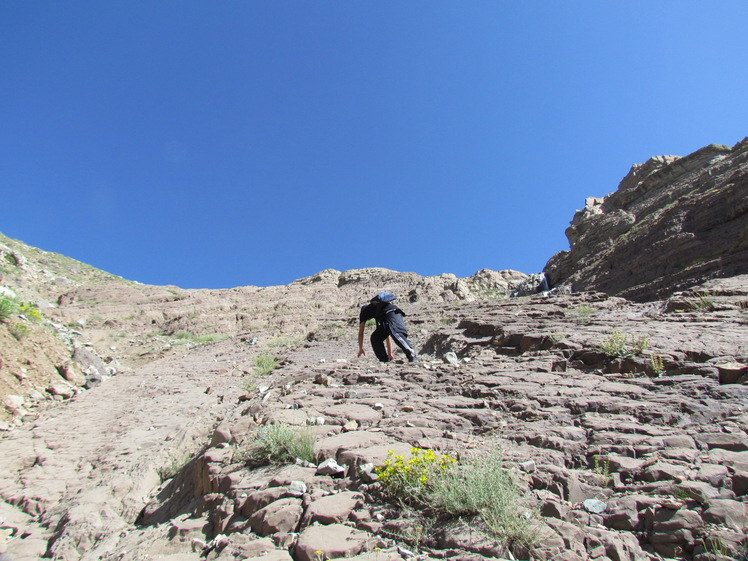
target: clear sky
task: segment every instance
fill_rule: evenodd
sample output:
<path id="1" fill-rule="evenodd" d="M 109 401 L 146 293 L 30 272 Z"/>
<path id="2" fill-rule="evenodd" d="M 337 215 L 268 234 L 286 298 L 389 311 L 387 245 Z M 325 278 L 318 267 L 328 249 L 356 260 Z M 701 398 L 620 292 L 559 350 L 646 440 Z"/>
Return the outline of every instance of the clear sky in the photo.
<path id="1" fill-rule="evenodd" d="M 4 1 L 0 2 L 0 232 L 34 246 L 63 254 L 134 281 L 195 289 L 284 284 L 327 268 L 385 267 L 429 276 L 449 272 L 464 278 L 483 268 L 538 272 L 554 253 L 569 248 L 564 231 L 586 197 L 611 193 L 633 165 L 659 154 L 685 155 L 712 142 L 733 145 L 748 135 L 748 1 L 563 1 L 243 1 L 143 0 Z"/>

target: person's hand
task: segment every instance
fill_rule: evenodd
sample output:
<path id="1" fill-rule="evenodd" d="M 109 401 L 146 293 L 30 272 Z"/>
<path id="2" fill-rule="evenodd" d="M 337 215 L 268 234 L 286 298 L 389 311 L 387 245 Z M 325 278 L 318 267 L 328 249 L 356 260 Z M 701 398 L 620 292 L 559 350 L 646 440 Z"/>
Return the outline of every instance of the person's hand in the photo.
<path id="1" fill-rule="evenodd" d="M 365 355 L 365 352 L 363 348 L 360 348 L 358 353 L 358 357 L 362 357 L 360 356 Z"/>
<path id="2" fill-rule="evenodd" d="M 395 358 L 393 354 L 391 353 L 390 352 L 388 356 L 389 360 L 394 360 Z"/>

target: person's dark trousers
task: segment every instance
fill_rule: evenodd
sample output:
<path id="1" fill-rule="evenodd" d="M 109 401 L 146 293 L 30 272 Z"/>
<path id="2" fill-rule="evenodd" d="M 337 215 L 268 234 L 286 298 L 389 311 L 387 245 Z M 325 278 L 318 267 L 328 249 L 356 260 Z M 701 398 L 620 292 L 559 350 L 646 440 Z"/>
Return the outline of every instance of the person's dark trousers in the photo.
<path id="1" fill-rule="evenodd" d="M 384 343 L 387 337 L 391 335 L 396 344 L 402 349 L 409 361 L 416 361 L 416 354 L 411 344 L 407 338 L 407 333 L 397 328 L 399 326 L 386 323 L 381 328 L 377 328 L 371 335 L 371 343 L 375 354 L 380 361 L 384 362 L 388 362 L 389 360 Z"/>
<path id="2" fill-rule="evenodd" d="M 403 351 L 410 362 L 414 362 L 416 359 L 416 353 L 411 344 L 407 338 L 407 334 L 393 328 L 387 330 L 390 331 L 390 334 L 395 342 Z"/>
<path id="3" fill-rule="evenodd" d="M 388 335 L 383 327 L 378 327 L 371 335 L 370 339 L 372 348 L 377 358 L 382 362 L 388 362 L 389 360 L 384 343 Z"/>

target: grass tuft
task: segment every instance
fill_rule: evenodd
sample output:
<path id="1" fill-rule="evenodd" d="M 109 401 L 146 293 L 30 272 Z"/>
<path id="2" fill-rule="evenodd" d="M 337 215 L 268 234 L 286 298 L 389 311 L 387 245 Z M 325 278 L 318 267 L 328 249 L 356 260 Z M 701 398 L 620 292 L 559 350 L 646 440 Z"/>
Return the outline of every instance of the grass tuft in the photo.
<path id="1" fill-rule="evenodd" d="M 264 353 L 255 357 L 254 362 L 254 370 L 256 375 L 266 375 L 273 371 L 279 364 L 278 360 L 274 357 Z"/>
<path id="2" fill-rule="evenodd" d="M 4 320 L 8 318 L 18 311 L 18 307 L 15 301 L 11 298 L 7 296 L 0 296 L 0 320 Z"/>
<path id="3" fill-rule="evenodd" d="M 254 439 L 249 443 L 247 447 L 239 452 L 239 459 L 252 466 L 266 465 L 273 463 L 278 464 L 293 463 L 298 458 L 312 463 L 315 459 L 314 448 L 316 433 L 309 427 L 292 427 L 285 423 L 273 423 L 259 428 Z"/>
<path id="4" fill-rule="evenodd" d="M 14 338 L 20 342 L 30 334 L 30 330 L 28 326 L 21 322 L 13 322 L 8 328 L 9 331 Z"/>

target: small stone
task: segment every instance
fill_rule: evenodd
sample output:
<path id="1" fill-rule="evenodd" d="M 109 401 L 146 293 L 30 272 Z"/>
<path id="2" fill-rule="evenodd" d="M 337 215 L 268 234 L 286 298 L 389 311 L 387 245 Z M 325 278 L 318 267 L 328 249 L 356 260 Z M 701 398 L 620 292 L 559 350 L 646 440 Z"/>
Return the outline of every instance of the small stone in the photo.
<path id="1" fill-rule="evenodd" d="M 87 390 L 97 386 L 101 384 L 104 378 L 97 372 L 92 372 L 87 374 L 86 375 L 86 381 L 84 386 Z"/>
<path id="2" fill-rule="evenodd" d="M 288 488 L 287 493 L 292 496 L 297 497 L 301 497 L 306 493 L 307 489 L 306 484 L 302 481 L 295 480 L 291 482 Z"/>
<path id="3" fill-rule="evenodd" d="M 583 505 L 585 509 L 588 512 L 595 514 L 601 514 L 606 511 L 607 505 L 601 501 L 594 499 L 588 499 L 584 501 Z"/>
<path id="4" fill-rule="evenodd" d="M 219 534 L 212 540 L 211 545 L 212 547 L 218 550 L 225 548 L 230 542 L 230 539 L 225 534 Z"/>
<path id="5" fill-rule="evenodd" d="M 536 466 L 536 464 L 534 460 L 528 460 L 530 461 L 523 462 L 519 464 L 520 469 L 524 472 L 527 473 L 531 473 L 535 472 Z"/>
<path id="6" fill-rule="evenodd" d="M 397 549 L 398 553 L 402 556 L 406 558 L 414 557 L 415 555 L 414 553 L 398 545 Z"/>
<path id="7" fill-rule="evenodd" d="M 315 376 L 314 383 L 316 384 L 326 386 L 326 387 L 330 385 L 331 381 L 330 377 L 325 374 L 319 373 Z"/>
<path id="8" fill-rule="evenodd" d="M 447 352 L 444 356 L 444 362 L 449 363 L 447 364 L 457 365 L 459 364 L 459 360 L 457 356 L 454 352 L 450 351 L 451 352 Z"/>
<path id="9" fill-rule="evenodd" d="M 73 397 L 76 392 L 74 388 L 67 383 L 57 382 L 52 382 L 46 390 L 55 397 L 60 397 L 63 399 L 69 399 Z"/>
<path id="10" fill-rule="evenodd" d="M 378 477 L 374 470 L 375 470 L 375 465 L 369 462 L 359 465 L 359 471 L 361 479 L 367 483 L 372 483 L 377 481 Z"/>
<path id="11" fill-rule="evenodd" d="M 359 426 L 357 421 L 353 420 L 350 420 L 344 424 L 342 430 L 345 432 L 350 432 L 358 430 Z"/>
<path id="12" fill-rule="evenodd" d="M 345 472 L 345 467 L 341 466 L 337 463 L 335 459 L 329 458 L 320 464 L 317 468 L 316 475 L 337 476 L 342 476 Z"/>

